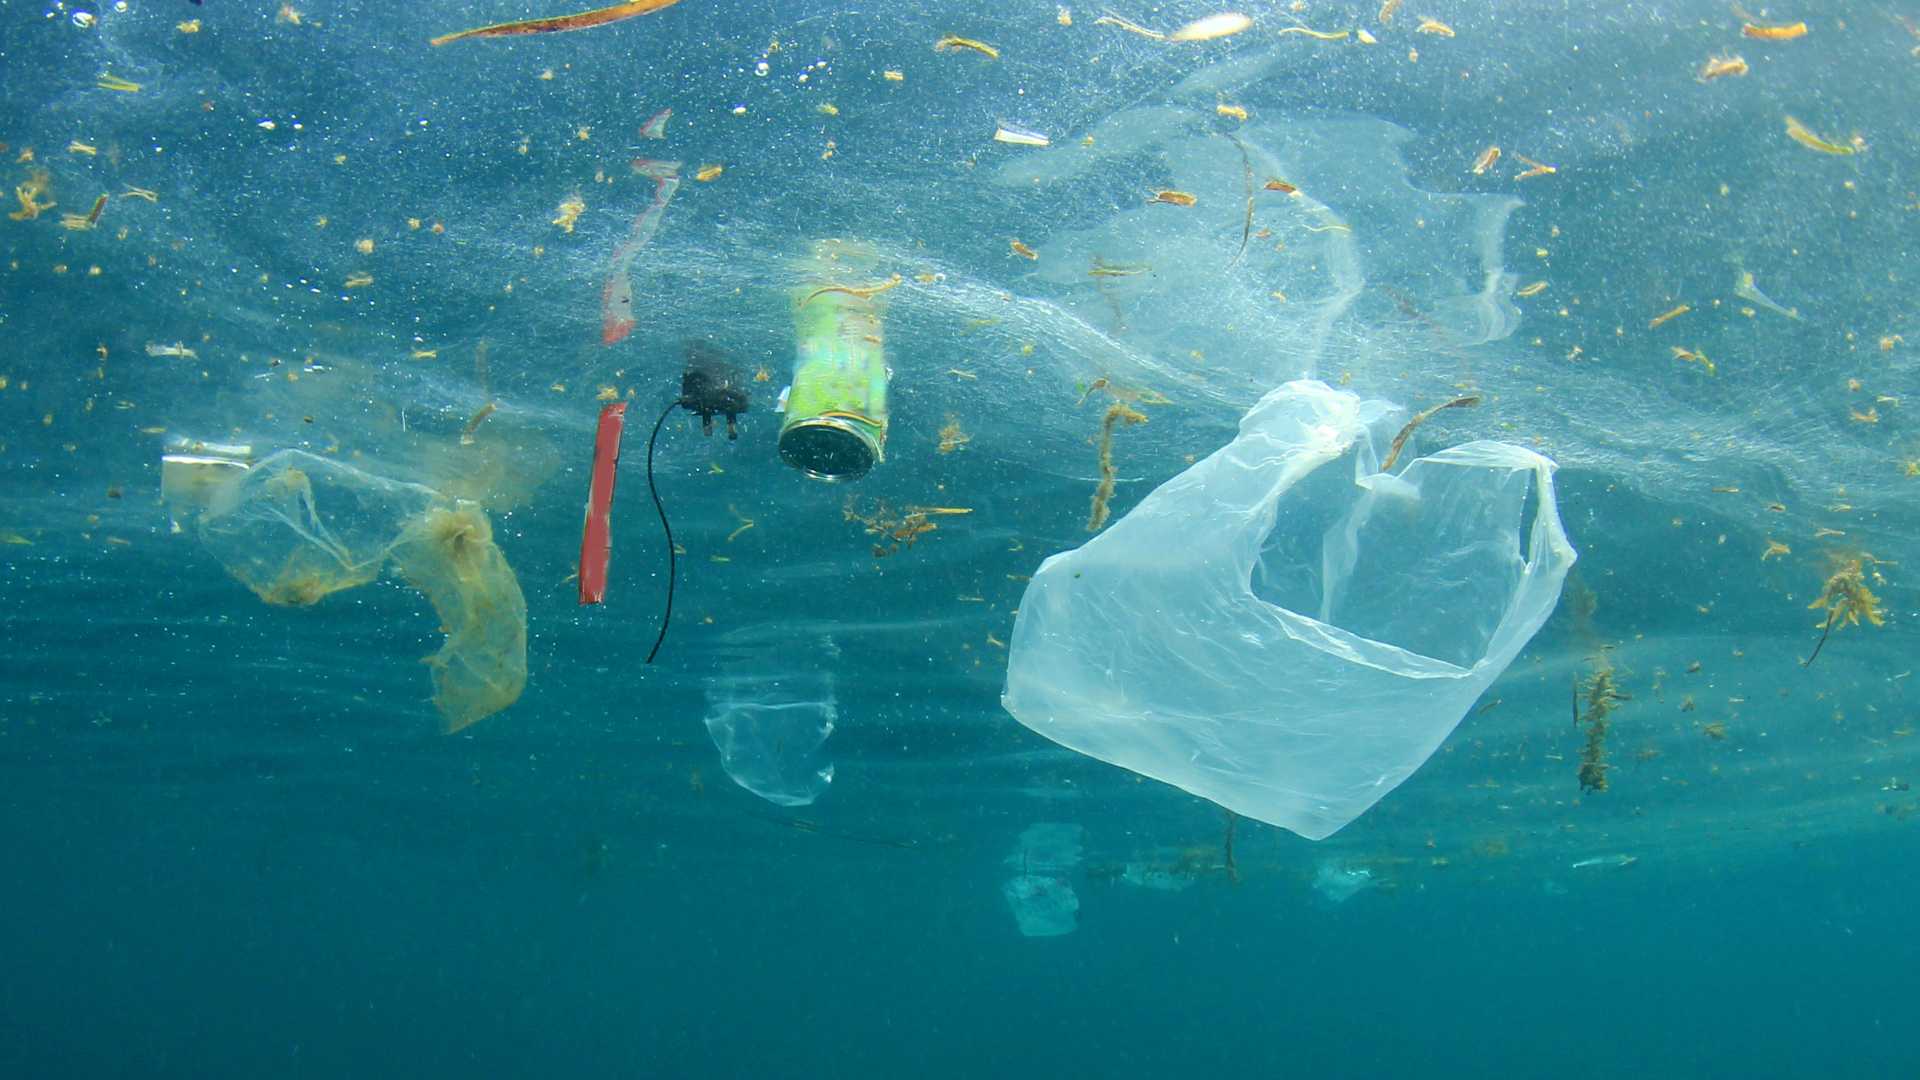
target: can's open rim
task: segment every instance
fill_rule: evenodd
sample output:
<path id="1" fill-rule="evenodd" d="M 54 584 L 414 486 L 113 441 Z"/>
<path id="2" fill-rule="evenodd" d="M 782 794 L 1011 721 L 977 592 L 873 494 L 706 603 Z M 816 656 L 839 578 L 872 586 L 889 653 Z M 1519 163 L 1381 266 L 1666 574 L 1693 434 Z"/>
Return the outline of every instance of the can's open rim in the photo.
<path id="1" fill-rule="evenodd" d="M 783 429 L 779 441 L 779 451 L 782 459 L 812 478 L 830 482 L 857 480 L 867 474 L 879 460 L 880 455 L 870 436 L 847 420 L 829 415 L 797 421 Z"/>

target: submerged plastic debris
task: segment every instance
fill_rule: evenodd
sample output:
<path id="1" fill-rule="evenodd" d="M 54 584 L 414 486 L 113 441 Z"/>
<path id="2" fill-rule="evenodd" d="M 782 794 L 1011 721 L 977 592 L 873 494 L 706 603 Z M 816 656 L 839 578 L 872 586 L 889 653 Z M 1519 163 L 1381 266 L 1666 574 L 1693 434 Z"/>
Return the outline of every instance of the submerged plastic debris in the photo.
<path id="1" fill-rule="evenodd" d="M 824 671 L 793 673 L 753 671 L 715 677 L 709 681 L 706 692 L 708 711 L 705 722 L 726 774 L 741 787 L 774 804 L 791 807 L 811 804 L 832 783 L 833 765 L 823 760 L 822 747 L 835 728 L 837 713 L 832 674 Z M 822 650 L 831 656 L 838 653 L 830 643 Z"/>
<path id="2" fill-rule="evenodd" d="M 680 163 L 635 158 L 631 165 L 635 172 L 656 181 L 652 201 L 636 218 L 629 234 L 613 251 L 602 295 L 602 345 L 611 346 L 626 338 L 636 326 L 631 271 L 633 262 L 658 231 L 666 209 L 678 188 Z"/>
<path id="3" fill-rule="evenodd" d="M 1077 929 L 1078 898 L 1071 879 L 1082 862 L 1084 829 L 1077 824 L 1037 823 L 1023 831 L 1012 853 L 1003 862 L 1018 873 L 1003 884 L 1002 891 L 1023 937 L 1061 936 Z"/>
<path id="4" fill-rule="evenodd" d="M 372 582 L 391 561 L 405 579 L 430 599 L 448 639 L 428 663 L 433 668 L 434 700 L 448 732 L 457 731 L 516 702 L 526 680 L 526 607 L 518 582 L 493 540 L 489 521 L 476 505 L 452 499 L 426 486 L 389 479 L 298 450 L 285 450 L 266 458 L 209 492 L 200 477 L 230 467 L 176 459 L 165 464 L 182 478 L 175 489 L 183 510 L 200 510 L 200 537 L 228 571 L 269 605 L 309 606 L 332 594 Z"/>
<path id="5" fill-rule="evenodd" d="M 626 404 L 614 403 L 603 407 L 597 426 L 578 573 L 579 581 L 579 603 L 584 604 L 600 604 L 604 598 L 610 554 L 610 519 Z"/>
<path id="6" fill-rule="evenodd" d="M 1790 308 L 1777 303 L 1767 296 L 1758 288 L 1753 273 L 1738 269 L 1734 291 L 1736 296 L 1753 304 L 1758 308 L 1792 319 L 1798 320 L 1800 316 L 1797 308 Z"/>
<path id="7" fill-rule="evenodd" d="M 1044 133 L 1002 120 L 997 125 L 993 137 L 994 141 L 1015 145 L 1042 147 L 1050 146 L 1050 138 Z"/>
<path id="8" fill-rule="evenodd" d="M 1628 854 L 1610 854 L 1585 858 L 1571 863 L 1569 869 L 1628 869 L 1638 864 L 1639 857 Z"/>
<path id="9" fill-rule="evenodd" d="M 402 576 L 429 598 L 448 636 L 442 648 L 429 660 L 435 691 L 433 702 L 445 720 L 445 731 L 456 732 L 516 702 L 526 681 L 526 606 L 519 584 L 492 537 L 489 519 L 473 504 L 438 505 L 411 522 L 392 552 Z"/>
<path id="10" fill-rule="evenodd" d="M 1294 382 L 1272 391 L 1243 418 L 1239 439 L 1165 483 L 1098 537 L 1042 563 L 1018 606 L 1003 704 L 1021 723 L 1069 748 L 1178 786 L 1237 812 L 1320 840 L 1350 822 L 1417 770 L 1551 613 L 1574 555 L 1556 514 L 1551 462 L 1529 450 L 1494 442 L 1474 442 L 1415 460 L 1396 476 L 1378 471 L 1376 444 L 1399 409 L 1311 382 Z"/>
<path id="11" fill-rule="evenodd" d="M 1376 885 L 1372 871 L 1367 868 L 1348 864 L 1340 861 L 1332 860 L 1322 863 L 1317 867 L 1313 881 L 1313 889 L 1331 903 L 1341 904 L 1359 893 Z"/>

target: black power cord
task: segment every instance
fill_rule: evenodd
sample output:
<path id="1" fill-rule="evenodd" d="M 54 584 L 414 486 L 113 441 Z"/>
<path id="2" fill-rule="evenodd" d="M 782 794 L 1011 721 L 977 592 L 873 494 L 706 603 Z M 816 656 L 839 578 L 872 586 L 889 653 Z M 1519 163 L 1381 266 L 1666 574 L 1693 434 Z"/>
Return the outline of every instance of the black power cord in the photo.
<path id="1" fill-rule="evenodd" d="M 704 343 L 695 342 L 688 344 L 680 396 L 662 411 L 649 437 L 646 470 L 649 490 L 661 520 L 669 557 L 669 581 L 664 612 L 659 634 L 645 661 L 651 665 L 662 646 L 670 623 L 677 576 L 677 552 L 666 513 L 655 483 L 653 463 L 657 439 L 666 419 L 677 406 L 701 416 L 703 433 L 711 437 L 715 415 L 724 416 L 729 440 L 737 439 L 736 417 L 748 410 L 748 396 L 738 372 L 718 350 Z"/>

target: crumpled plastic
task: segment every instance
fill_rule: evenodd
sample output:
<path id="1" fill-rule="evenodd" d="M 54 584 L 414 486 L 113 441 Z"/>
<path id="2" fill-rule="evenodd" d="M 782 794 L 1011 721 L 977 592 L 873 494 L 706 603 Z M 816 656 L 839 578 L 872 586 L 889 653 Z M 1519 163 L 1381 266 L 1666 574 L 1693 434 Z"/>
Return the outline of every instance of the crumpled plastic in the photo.
<path id="1" fill-rule="evenodd" d="M 488 518 L 475 504 L 449 498 L 426 486 L 382 477 L 338 461 L 288 449 L 264 459 L 213 494 L 198 522 L 201 539 L 228 571 L 270 605 L 309 606 L 332 594 L 373 582 L 390 562 L 430 600 L 448 638 L 428 663 L 433 672 L 434 700 L 448 732 L 459 730 L 516 702 L 526 681 L 526 605 L 516 577 L 493 540 Z"/>
<path id="2" fill-rule="evenodd" d="M 838 713 L 831 672 L 736 670 L 709 680 L 707 691 L 709 711 L 704 720 L 727 774 L 736 784 L 775 805 L 793 807 L 809 805 L 828 789 L 834 774 L 833 764 L 825 758 L 824 744 L 835 728 Z M 829 641 L 821 651 L 838 655 Z"/>
<path id="3" fill-rule="evenodd" d="M 1354 820 L 1417 770 L 1550 615 L 1575 556 L 1556 513 L 1551 461 L 1529 450 L 1496 442 L 1474 442 L 1415 460 L 1394 476 L 1378 472 L 1378 452 L 1401 409 L 1302 380 L 1278 387 L 1246 414 L 1235 441 L 1162 485 L 1104 534 L 1045 561 L 1025 590 L 1013 632 L 1003 704 L 1022 724 L 1069 748 L 1174 785 L 1244 815 L 1320 840 Z"/>

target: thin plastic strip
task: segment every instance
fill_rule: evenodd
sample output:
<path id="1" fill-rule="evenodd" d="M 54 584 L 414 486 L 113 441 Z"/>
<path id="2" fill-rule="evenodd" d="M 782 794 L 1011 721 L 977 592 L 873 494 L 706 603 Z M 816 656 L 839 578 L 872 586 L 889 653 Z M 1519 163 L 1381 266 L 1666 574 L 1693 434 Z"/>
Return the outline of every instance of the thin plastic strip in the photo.
<path id="1" fill-rule="evenodd" d="M 599 418 L 579 566 L 579 601 L 582 605 L 602 603 L 605 593 L 610 555 L 610 514 L 614 495 L 616 471 L 624 423 L 626 403 L 615 403 L 604 406 Z"/>

